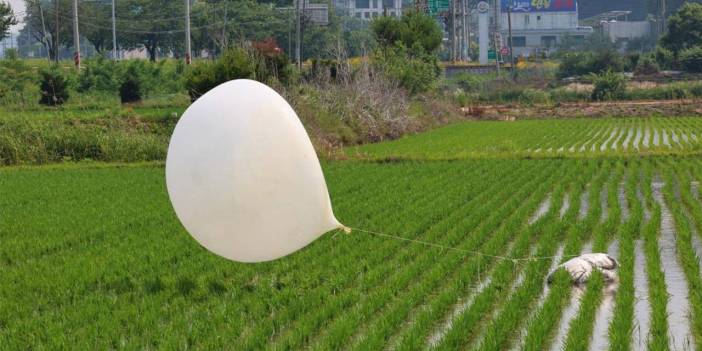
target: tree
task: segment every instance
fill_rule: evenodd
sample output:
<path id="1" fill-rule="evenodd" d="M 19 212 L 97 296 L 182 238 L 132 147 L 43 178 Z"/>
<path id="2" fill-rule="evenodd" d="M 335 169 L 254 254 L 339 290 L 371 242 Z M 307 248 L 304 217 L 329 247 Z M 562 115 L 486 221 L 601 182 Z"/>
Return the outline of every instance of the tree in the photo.
<path id="1" fill-rule="evenodd" d="M 413 48 L 418 47 L 427 53 L 433 53 L 440 47 L 442 39 L 442 33 L 436 22 L 432 17 L 420 12 L 412 11 L 404 15 L 400 20 L 394 17 L 383 16 L 373 20 L 371 27 L 377 42 L 381 48 L 386 49 L 400 42 L 407 48 Z"/>
<path id="2" fill-rule="evenodd" d="M 10 26 L 17 24 L 17 21 L 11 8 L 9 4 L 5 2 L 0 1 L 0 41 L 9 35 L 9 30 Z"/>
<path id="3" fill-rule="evenodd" d="M 683 5 L 677 13 L 669 18 L 668 23 L 668 29 L 666 33 L 661 39 L 661 44 L 666 48 L 672 51 L 677 56 L 680 51 L 697 46 L 702 45 L 702 4 L 688 2 Z"/>
<path id="4" fill-rule="evenodd" d="M 26 24 L 24 30 L 29 30 L 32 36 L 38 41 L 44 44 L 48 49 L 50 59 L 54 59 L 58 53 L 61 46 L 69 46 L 73 44 L 72 31 L 72 12 L 71 14 L 72 5 L 69 0 L 54 1 L 25 0 L 26 6 L 26 12 L 24 20 Z M 57 31 L 57 26 L 55 12 L 57 2 L 59 7 L 58 29 L 60 43 L 55 42 L 55 35 Z"/>
<path id="5" fill-rule="evenodd" d="M 120 2 L 117 26 L 117 30 L 120 34 L 119 39 L 122 47 L 129 49 L 145 48 L 150 60 L 155 61 L 159 53 L 166 54 L 169 50 L 175 54 L 182 53 L 181 45 L 184 40 L 185 18 L 185 5 L 183 1 L 163 0 L 126 0 Z"/>

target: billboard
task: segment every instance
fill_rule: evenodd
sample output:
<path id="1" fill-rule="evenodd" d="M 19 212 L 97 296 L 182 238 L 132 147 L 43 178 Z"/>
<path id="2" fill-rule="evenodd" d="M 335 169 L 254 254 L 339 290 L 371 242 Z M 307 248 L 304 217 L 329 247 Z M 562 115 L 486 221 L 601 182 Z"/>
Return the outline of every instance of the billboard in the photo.
<path id="1" fill-rule="evenodd" d="M 508 8 L 512 6 L 512 12 L 567 12 L 576 11 L 577 5 L 575 0 L 501 0 L 501 7 L 503 12 L 507 12 Z"/>

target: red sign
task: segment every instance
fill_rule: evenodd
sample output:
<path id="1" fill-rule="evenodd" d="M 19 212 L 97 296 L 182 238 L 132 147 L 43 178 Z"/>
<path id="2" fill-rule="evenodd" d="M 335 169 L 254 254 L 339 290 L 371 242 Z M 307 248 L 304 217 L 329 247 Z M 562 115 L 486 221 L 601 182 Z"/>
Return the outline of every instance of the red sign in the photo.
<path id="1" fill-rule="evenodd" d="M 503 47 L 500 52 L 501 55 L 504 56 L 505 56 L 509 55 L 510 51 L 508 47 Z"/>

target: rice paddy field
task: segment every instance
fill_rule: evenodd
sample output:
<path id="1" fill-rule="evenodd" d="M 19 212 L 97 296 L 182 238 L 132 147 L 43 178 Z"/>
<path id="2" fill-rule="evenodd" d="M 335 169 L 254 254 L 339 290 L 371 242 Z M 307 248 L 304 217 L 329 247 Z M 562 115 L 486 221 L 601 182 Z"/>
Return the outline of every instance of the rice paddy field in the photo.
<path id="1" fill-rule="evenodd" d="M 702 179 L 702 159 L 697 152 L 702 139 L 701 118 L 635 118 L 463 123 L 395 141 L 345 150 L 349 160 L 322 162 L 336 215 L 343 224 L 359 229 L 350 234 L 331 232 L 295 254 L 276 261 L 259 264 L 237 264 L 208 253 L 184 232 L 167 198 L 163 164 L 81 164 L 0 168 L 0 350 L 42 349 L 413 350 L 702 350 L 702 201 L 699 190 Z M 611 284 L 597 274 L 583 287 L 573 286 L 565 272 L 558 271 L 549 285 L 546 280 L 557 265 L 582 252 L 607 252 L 619 260 L 618 280 Z"/>

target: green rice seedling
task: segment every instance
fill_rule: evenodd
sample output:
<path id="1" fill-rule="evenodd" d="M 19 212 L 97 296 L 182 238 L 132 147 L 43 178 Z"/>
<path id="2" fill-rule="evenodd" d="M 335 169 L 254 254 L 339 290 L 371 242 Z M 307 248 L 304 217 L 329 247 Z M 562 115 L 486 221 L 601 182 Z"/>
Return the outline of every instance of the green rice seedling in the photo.
<path id="1" fill-rule="evenodd" d="M 575 319 L 571 321 L 568 336 L 564 345 L 564 350 L 587 350 L 589 345 L 592 334 L 592 325 L 598 308 L 602 299 L 604 281 L 600 271 L 594 270 L 588 282 L 585 293 L 580 302 L 580 309 Z"/>
<path id="2" fill-rule="evenodd" d="M 699 259 L 692 245 L 692 237 L 691 220 L 695 223 L 697 219 L 702 219 L 702 213 L 699 206 L 699 202 L 691 197 L 689 185 L 691 180 L 674 165 L 667 164 L 661 168 L 669 170 L 665 173 L 666 185 L 664 192 L 666 201 L 671 209 L 675 223 L 676 231 L 676 244 L 680 261 L 684 270 L 688 286 L 691 311 L 691 328 L 697 348 L 702 346 L 702 278 Z M 688 211 L 683 205 L 688 205 L 693 214 L 691 219 Z M 680 199 L 676 198 L 676 193 L 680 193 Z M 677 178 L 673 173 L 677 172 Z"/>
<path id="3" fill-rule="evenodd" d="M 525 273 L 524 282 L 512 296 L 503 309 L 488 328 L 486 335 L 479 348 L 485 350 L 506 349 L 510 340 L 510 335 L 517 330 L 521 323 L 526 321 L 524 317 L 542 291 L 545 283 L 545 277 L 551 264 L 551 260 L 538 260 L 529 263 Z M 538 257 L 546 257 L 554 255 L 559 242 L 566 239 L 564 232 L 572 233 L 568 228 L 576 222 L 579 209 L 579 202 L 570 207 L 564 217 L 545 232 L 549 239 L 537 254 Z M 580 177 L 573 186 L 575 199 L 579 198 L 586 179 Z"/>
<path id="4" fill-rule="evenodd" d="M 382 313 L 387 326 L 393 315 L 401 315 L 409 306 L 404 304 L 406 301 L 413 302 L 418 300 L 421 295 L 423 290 L 432 288 L 436 284 L 442 281 L 440 278 L 445 276 L 447 272 L 435 271 L 424 272 L 431 277 L 431 279 L 421 278 L 417 281 L 416 289 L 407 289 L 410 294 L 417 294 L 417 296 L 412 298 L 403 298 L 399 296 L 393 300 L 401 304 L 405 308 L 389 313 Z M 369 328 L 370 334 L 364 340 L 364 342 L 369 342 L 373 339 L 372 335 L 379 335 L 375 332 L 381 332 L 384 328 Z M 414 260 L 413 266 L 417 266 L 418 272 L 428 263 L 423 263 L 422 257 L 415 257 Z M 368 301 L 379 307 L 388 305 L 381 298 Z M 509 211 L 500 214 L 501 210 L 490 216 L 496 220 L 500 218 L 504 218 Z M 434 266 L 438 269 L 448 269 L 456 265 L 453 263 L 449 265 L 443 265 L 441 264 Z M 495 222 L 495 224 L 489 224 L 494 220 L 490 219 L 487 219 L 485 229 L 492 228 L 499 222 Z M 343 338 L 336 333 L 330 333 L 336 336 L 334 339 L 326 339 L 329 340 L 337 340 L 337 342 L 342 342 Z M 332 348 L 338 345 L 333 345 L 325 344 L 331 341 L 324 341 L 323 348 Z M 468 235 L 468 237 L 482 238 L 486 234 L 474 235 Z M 445 256 L 444 260 L 450 259 L 451 257 L 455 257 L 454 253 Z M 358 323 L 347 323 L 347 325 L 356 326 Z M 491 229 L 489 230 L 480 230 L 487 234 Z M 494 238 L 500 238 L 502 235 L 494 235 Z M 432 259 L 431 256 L 427 256 L 426 259 Z M 360 318 L 363 315 L 361 315 L 353 318 Z M 452 235 L 459 234 L 460 239 L 460 232 Z M 521 198 L 521 196 L 517 196 L 517 198 Z M 446 261 L 451 263 L 451 260 Z M 385 338 L 378 338 L 381 340 Z M 464 234 L 463 237 L 467 237 Z M 524 195 L 529 195 L 525 193 Z"/>
<path id="5" fill-rule="evenodd" d="M 609 327 L 609 350 L 630 350 L 632 345 L 632 335 L 634 328 L 633 322 L 634 318 L 634 264 L 635 256 L 634 239 L 638 236 L 643 216 L 643 210 L 636 194 L 639 179 L 638 174 L 638 162 L 630 162 L 626 178 L 625 189 L 625 197 L 629 210 L 629 218 L 623 224 L 619 233 L 619 267 L 618 271 L 619 279 L 619 285 L 616 295 L 612 321 Z"/>
<path id="6" fill-rule="evenodd" d="M 660 207 L 653 198 L 651 190 L 652 178 L 652 168 L 650 162 L 644 162 L 641 182 L 644 186 L 642 188 L 647 208 L 651 209 L 651 217 L 647 223 L 643 226 L 643 234 L 646 258 L 646 270 L 648 278 L 649 290 L 649 299 L 651 307 L 650 334 L 648 345 L 648 350 L 667 350 L 669 346 L 668 333 L 667 305 L 668 297 L 662 267 L 658 242 L 658 236 L 660 231 L 661 221 L 661 211 Z"/>

